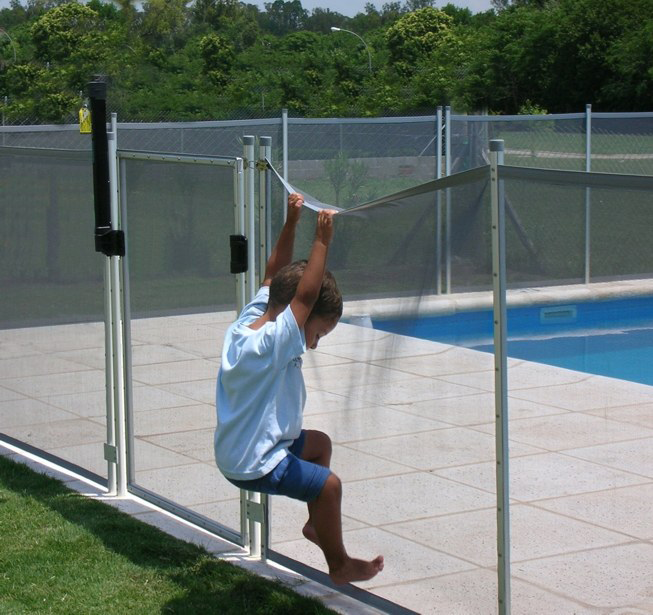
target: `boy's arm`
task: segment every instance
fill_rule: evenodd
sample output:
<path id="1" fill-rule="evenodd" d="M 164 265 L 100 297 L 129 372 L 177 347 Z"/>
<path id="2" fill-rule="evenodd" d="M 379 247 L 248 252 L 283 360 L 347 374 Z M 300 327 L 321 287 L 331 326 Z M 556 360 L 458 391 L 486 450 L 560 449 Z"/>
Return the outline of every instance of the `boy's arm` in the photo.
<path id="1" fill-rule="evenodd" d="M 290 304 L 291 309 L 299 327 L 302 328 L 310 315 L 314 305 L 318 298 L 324 276 L 329 245 L 333 235 L 333 216 L 336 212 L 332 210 L 320 210 L 318 214 L 315 237 L 307 264 L 294 296 Z"/>
<path id="2" fill-rule="evenodd" d="M 262 286 L 269 286 L 274 275 L 283 267 L 291 263 L 292 261 L 296 226 L 299 220 L 303 203 L 303 196 L 296 193 L 291 193 L 288 198 L 288 203 L 287 218 L 269 258 L 267 263 Z"/>

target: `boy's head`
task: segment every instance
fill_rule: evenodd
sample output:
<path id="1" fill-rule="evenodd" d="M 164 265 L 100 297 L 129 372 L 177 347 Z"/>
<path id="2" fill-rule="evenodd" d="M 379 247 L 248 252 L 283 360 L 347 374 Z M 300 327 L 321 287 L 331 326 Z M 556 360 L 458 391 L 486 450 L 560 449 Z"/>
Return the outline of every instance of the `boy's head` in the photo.
<path id="1" fill-rule="evenodd" d="M 322 283 L 318 298 L 306 323 L 305 329 L 307 346 L 313 349 L 317 344 L 317 340 L 333 329 L 342 315 L 343 309 L 342 296 L 337 286 L 335 278 L 330 271 L 326 271 Z M 307 260 L 301 260 L 292 263 L 280 269 L 272 279 L 270 286 L 269 305 L 272 309 L 284 308 L 289 305 L 295 294 L 299 283 L 307 264 Z"/>

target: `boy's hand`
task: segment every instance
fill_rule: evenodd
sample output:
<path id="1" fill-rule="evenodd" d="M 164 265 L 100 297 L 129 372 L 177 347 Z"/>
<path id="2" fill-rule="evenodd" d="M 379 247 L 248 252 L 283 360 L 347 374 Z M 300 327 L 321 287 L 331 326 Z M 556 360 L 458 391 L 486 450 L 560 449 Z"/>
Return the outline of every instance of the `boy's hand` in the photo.
<path id="1" fill-rule="evenodd" d="M 288 221 L 296 223 L 299 219 L 304 201 L 304 197 L 300 194 L 296 193 L 293 193 L 288 196 L 288 204 L 287 219 Z"/>
<path id="2" fill-rule="evenodd" d="M 327 246 L 330 244 L 333 236 L 333 215 L 337 213 L 335 210 L 329 210 L 323 209 L 318 212 L 318 215 L 316 229 L 316 239 L 320 241 Z"/>

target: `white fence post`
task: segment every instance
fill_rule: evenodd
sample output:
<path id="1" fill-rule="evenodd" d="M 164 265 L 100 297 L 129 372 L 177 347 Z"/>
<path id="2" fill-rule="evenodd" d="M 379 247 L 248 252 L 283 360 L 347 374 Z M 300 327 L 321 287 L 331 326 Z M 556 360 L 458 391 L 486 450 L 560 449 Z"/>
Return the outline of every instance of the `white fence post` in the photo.
<path id="1" fill-rule="evenodd" d="M 113 366 L 112 364 L 113 380 L 115 462 L 116 479 L 115 490 L 117 497 L 124 497 L 127 493 L 127 445 L 125 399 L 125 357 L 124 334 L 123 294 L 121 270 L 122 266 L 122 256 L 110 256 L 111 295 L 112 335 Z M 111 116 L 111 131 L 108 135 L 109 181 L 110 185 L 111 231 L 120 230 L 118 171 L 117 166 L 117 119 L 114 112 Z"/>
<path id="2" fill-rule="evenodd" d="M 451 286 L 451 196 L 450 189 L 446 188 L 445 221 L 445 293 L 452 293 Z M 450 106 L 445 106 L 445 176 L 451 175 L 451 110 Z"/>
<path id="3" fill-rule="evenodd" d="M 586 284 L 590 284 L 591 272 L 591 228 L 591 188 L 586 186 L 585 191 L 585 272 L 584 279 Z M 586 116 L 585 124 L 586 128 L 585 172 L 591 172 L 591 137 L 592 127 L 591 104 L 587 104 L 585 112 Z"/>
<path id="4" fill-rule="evenodd" d="M 500 179 L 500 167 L 503 163 L 504 151 L 504 140 L 491 140 L 490 145 L 492 244 L 493 299 L 495 387 L 495 414 L 497 512 L 498 598 L 499 615 L 510 615 L 510 535 L 509 512 L 509 467 L 507 377 L 507 334 L 505 238 L 505 204 L 503 183 Z"/>

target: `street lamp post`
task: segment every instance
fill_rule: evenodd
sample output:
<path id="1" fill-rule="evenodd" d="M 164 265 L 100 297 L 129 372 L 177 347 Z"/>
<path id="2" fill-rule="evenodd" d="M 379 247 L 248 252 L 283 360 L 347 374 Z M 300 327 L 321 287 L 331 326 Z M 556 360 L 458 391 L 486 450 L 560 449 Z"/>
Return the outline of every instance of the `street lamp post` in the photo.
<path id="1" fill-rule="evenodd" d="M 0 35 L 5 35 L 8 39 L 12 47 L 14 64 L 16 63 L 17 56 L 16 55 L 16 50 L 15 45 L 13 40 L 6 30 L 4 28 L 0 28 Z"/>
<path id="2" fill-rule="evenodd" d="M 359 35 L 352 31 L 336 27 L 331 27 L 331 32 L 345 32 L 353 35 L 359 39 L 363 44 L 368 55 L 368 66 L 370 74 L 372 73 L 372 66 L 371 53 L 369 48 L 364 39 Z"/>

